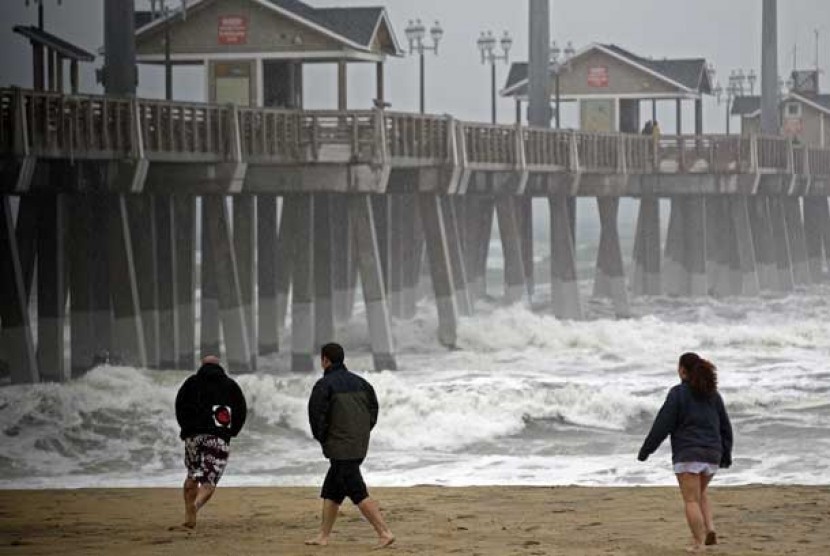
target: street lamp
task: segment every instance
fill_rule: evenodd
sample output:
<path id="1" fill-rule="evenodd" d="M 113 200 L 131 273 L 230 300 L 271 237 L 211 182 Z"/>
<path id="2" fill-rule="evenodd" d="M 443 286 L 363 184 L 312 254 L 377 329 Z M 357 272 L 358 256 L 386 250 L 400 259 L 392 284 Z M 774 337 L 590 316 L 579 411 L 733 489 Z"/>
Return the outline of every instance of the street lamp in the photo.
<path id="1" fill-rule="evenodd" d="M 555 113 L 556 121 L 556 129 L 561 129 L 561 116 L 560 107 L 561 103 L 560 86 L 560 76 L 562 72 L 570 70 L 571 60 L 575 54 L 575 50 L 570 40 L 564 50 L 559 47 L 556 41 L 551 44 L 550 57 L 550 68 L 555 76 L 555 97 L 556 109 Z"/>
<path id="2" fill-rule="evenodd" d="M 481 62 L 485 65 L 489 63 L 491 66 L 491 120 L 493 124 L 497 124 L 497 101 L 496 92 L 497 88 L 496 69 L 497 62 L 502 61 L 509 64 L 509 54 L 513 44 L 513 40 L 508 31 L 505 31 L 503 36 L 499 42 L 491 31 L 482 32 L 477 42 L 477 45 L 481 54 Z M 502 55 L 495 52 L 500 41 Z"/>
<path id="3" fill-rule="evenodd" d="M 720 83 L 714 88 L 714 93 L 720 105 L 725 99 L 726 107 L 726 134 L 730 136 L 731 130 L 731 111 L 733 100 L 744 95 L 744 86 L 745 82 L 749 81 L 750 87 L 754 88 L 755 79 L 756 79 L 754 72 L 750 72 L 749 77 L 741 70 L 733 70 L 730 75 L 728 80 L 728 84 L 726 88 L 722 87 Z"/>
<path id="4" fill-rule="evenodd" d="M 163 39 L 164 49 L 165 87 L 165 97 L 168 101 L 173 99 L 173 68 L 171 59 L 170 20 L 171 10 L 167 5 L 166 0 L 150 0 L 151 4 L 151 15 L 154 20 L 157 16 L 157 14 L 165 20 L 164 27 L 164 35 Z M 182 19 L 185 20 L 187 7 L 186 0 L 181 0 L 181 9 Z M 155 7 L 159 4 L 159 10 Z"/>
<path id="5" fill-rule="evenodd" d="M 427 33 L 426 27 L 419 18 L 417 21 L 410 20 L 405 32 L 407 38 L 409 42 L 409 53 L 412 54 L 418 53 L 420 57 L 420 112 L 425 114 L 425 52 L 431 51 L 438 55 L 438 48 L 445 32 L 437 20 L 429 31 L 432 41 L 432 46 L 428 46 L 424 43 Z"/>

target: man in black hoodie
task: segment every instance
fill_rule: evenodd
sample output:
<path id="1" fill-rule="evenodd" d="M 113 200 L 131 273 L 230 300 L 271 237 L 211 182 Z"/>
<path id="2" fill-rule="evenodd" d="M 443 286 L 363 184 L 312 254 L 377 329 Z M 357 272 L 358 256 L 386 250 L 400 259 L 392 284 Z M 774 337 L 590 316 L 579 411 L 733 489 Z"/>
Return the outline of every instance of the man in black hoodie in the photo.
<path id="1" fill-rule="evenodd" d="M 330 468 L 324 482 L 321 495 L 323 499 L 322 524 L 319 536 L 305 543 L 309 545 L 327 546 L 339 509 L 346 497 L 350 498 L 374 528 L 378 536 L 377 548 L 385 548 L 393 544 L 395 538 L 382 517 L 378 503 L 370 498 L 359 468 L 367 454 L 371 431 L 377 422 L 378 412 L 378 402 L 373 388 L 367 381 L 347 370 L 344 364 L 344 350 L 339 344 L 328 344 L 321 349 L 321 359 L 324 375 L 315 385 L 310 398 L 308 412 L 313 437 L 321 444 L 324 456 L 330 460 Z"/>
<path id="2" fill-rule="evenodd" d="M 198 372 L 187 379 L 179 390 L 175 404 L 177 420 L 181 429 L 180 437 L 185 443 L 185 460 L 187 475 L 184 485 L 185 519 L 184 526 L 188 528 L 195 527 L 198 512 L 212 497 L 227 465 L 230 441 L 239 434 L 246 420 L 247 407 L 245 398 L 238 384 L 225 373 L 218 358 L 210 356 L 204 358 Z"/>

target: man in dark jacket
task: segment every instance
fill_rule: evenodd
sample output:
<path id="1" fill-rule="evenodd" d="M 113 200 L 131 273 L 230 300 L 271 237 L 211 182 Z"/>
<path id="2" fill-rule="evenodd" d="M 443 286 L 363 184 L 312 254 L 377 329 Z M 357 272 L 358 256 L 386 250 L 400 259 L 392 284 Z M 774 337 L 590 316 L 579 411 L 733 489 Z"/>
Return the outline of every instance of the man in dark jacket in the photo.
<path id="1" fill-rule="evenodd" d="M 187 379 L 179 390 L 175 403 L 177 420 L 181 429 L 180 437 L 185 443 L 185 460 L 187 475 L 184 485 L 185 519 L 184 526 L 188 528 L 195 527 L 198 512 L 212 497 L 227 465 L 230 441 L 238 435 L 244 425 L 247 414 L 246 400 L 238 384 L 225 373 L 218 358 L 211 356 L 202 359 L 202 365 L 198 372 Z"/>
<path id="2" fill-rule="evenodd" d="M 320 546 L 327 546 L 340 506 L 346 497 L 350 498 L 378 533 L 378 548 L 384 548 L 393 544 L 395 538 L 382 517 L 378 503 L 370 498 L 359 468 L 367 454 L 370 434 L 377 421 L 378 403 L 374 390 L 368 382 L 347 370 L 344 364 L 344 349 L 338 344 L 328 344 L 321 349 L 321 361 L 325 376 L 314 385 L 309 404 L 309 420 L 313 436 L 321 444 L 324 456 L 330 460 L 330 468 L 325 479 L 321 495 L 323 499 L 322 524 L 319 536 L 305 544 Z"/>

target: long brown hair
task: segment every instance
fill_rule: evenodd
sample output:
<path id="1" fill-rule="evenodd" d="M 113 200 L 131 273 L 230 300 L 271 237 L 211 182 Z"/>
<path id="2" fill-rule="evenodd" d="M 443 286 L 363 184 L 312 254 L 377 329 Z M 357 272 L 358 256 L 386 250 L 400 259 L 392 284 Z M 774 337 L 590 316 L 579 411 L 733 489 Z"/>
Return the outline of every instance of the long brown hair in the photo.
<path id="1" fill-rule="evenodd" d="M 699 396 L 707 397 L 711 396 L 717 392 L 717 369 L 711 362 L 702 358 L 694 353 L 687 353 L 680 357 L 680 366 L 686 370 L 688 383 L 694 393 Z"/>

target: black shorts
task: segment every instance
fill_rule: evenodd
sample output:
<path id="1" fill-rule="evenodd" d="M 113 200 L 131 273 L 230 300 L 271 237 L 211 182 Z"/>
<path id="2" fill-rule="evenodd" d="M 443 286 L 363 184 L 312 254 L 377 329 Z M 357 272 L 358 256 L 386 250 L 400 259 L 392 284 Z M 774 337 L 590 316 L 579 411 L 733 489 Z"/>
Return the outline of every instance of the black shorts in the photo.
<path id="1" fill-rule="evenodd" d="M 339 505 L 343 503 L 346 497 L 350 498 L 356 506 L 369 497 L 368 492 L 360 471 L 360 466 L 364 460 L 330 460 L 330 468 L 325 478 L 321 494 L 322 499 L 333 501 Z"/>

